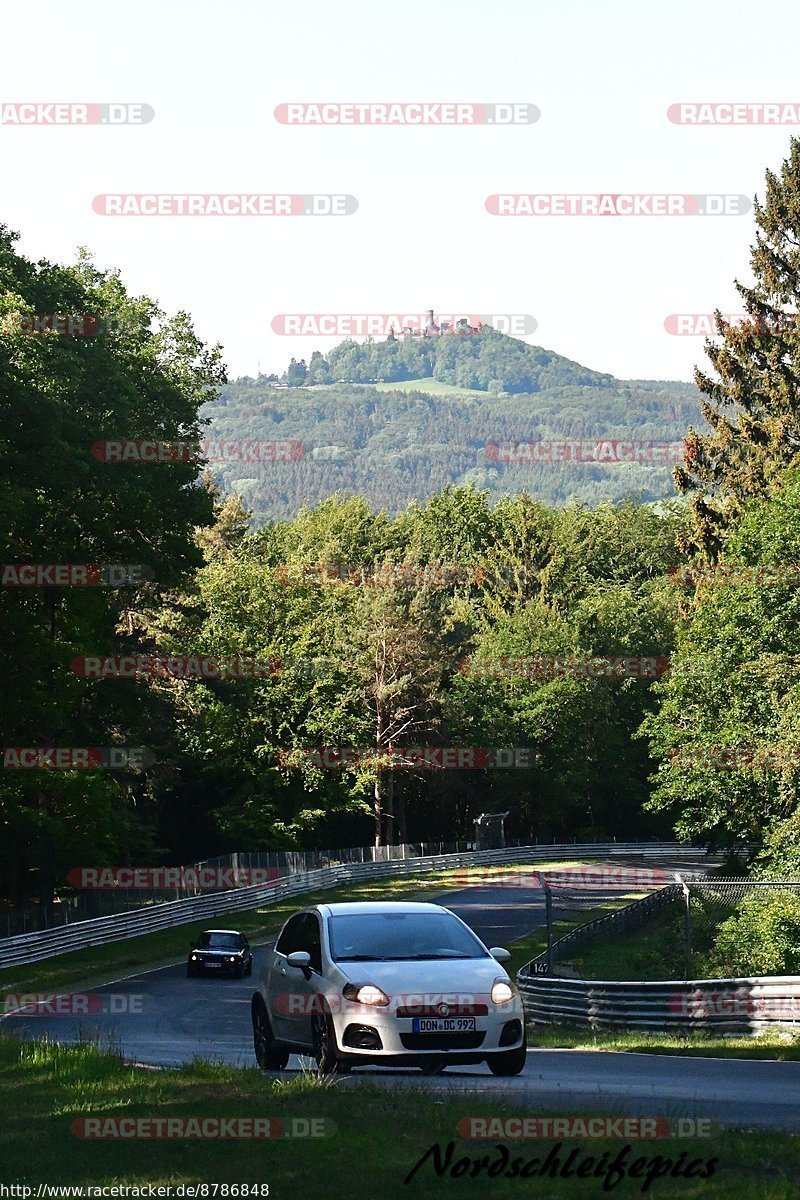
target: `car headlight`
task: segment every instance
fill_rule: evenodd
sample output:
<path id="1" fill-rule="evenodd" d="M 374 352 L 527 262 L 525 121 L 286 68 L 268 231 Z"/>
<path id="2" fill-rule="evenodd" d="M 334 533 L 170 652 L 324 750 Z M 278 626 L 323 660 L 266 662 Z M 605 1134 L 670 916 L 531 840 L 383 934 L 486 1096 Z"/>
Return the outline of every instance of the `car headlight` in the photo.
<path id="1" fill-rule="evenodd" d="M 234 963 L 236 961 L 236 957 L 234 956 L 229 956 L 228 960 L 230 963 Z"/>
<path id="2" fill-rule="evenodd" d="M 506 979 L 499 979 L 494 982 L 491 992 L 491 998 L 493 1003 L 497 1005 L 505 1004 L 513 1000 L 517 992 L 516 987 Z"/>
<path id="3" fill-rule="evenodd" d="M 388 1006 L 391 1000 L 379 987 L 371 984 L 358 985 L 350 983 L 343 988 L 343 995 L 346 999 L 367 1005 L 378 1006 Z"/>
<path id="4" fill-rule="evenodd" d="M 193 953 L 191 956 L 191 960 L 193 961 L 197 961 L 199 956 L 198 955 Z"/>

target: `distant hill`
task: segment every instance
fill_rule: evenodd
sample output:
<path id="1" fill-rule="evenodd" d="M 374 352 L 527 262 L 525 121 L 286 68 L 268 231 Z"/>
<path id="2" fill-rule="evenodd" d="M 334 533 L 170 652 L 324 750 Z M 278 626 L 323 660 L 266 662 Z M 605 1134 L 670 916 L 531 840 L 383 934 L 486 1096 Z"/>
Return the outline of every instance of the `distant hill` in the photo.
<path id="1" fill-rule="evenodd" d="M 240 492 L 258 521 L 293 516 L 303 503 L 313 504 L 335 492 L 366 495 L 374 506 L 394 513 L 450 484 L 474 484 L 496 494 L 526 491 L 550 504 L 561 504 L 573 497 L 591 504 L 626 497 L 652 501 L 674 495 L 670 465 L 641 462 L 507 462 L 491 450 L 492 445 L 558 439 L 607 439 L 680 441 L 689 424 L 700 427 L 699 395 L 692 384 L 676 381 L 619 380 L 493 330 L 478 335 L 412 338 L 372 343 L 343 342 L 326 357 L 315 353 L 308 365 L 293 363 L 287 375 L 318 381 L 303 387 L 275 386 L 267 377 L 241 378 L 227 385 L 204 414 L 212 419 L 207 436 L 216 439 L 296 439 L 305 445 L 302 460 L 283 463 L 258 462 L 212 465 L 213 472 L 226 489 Z M 398 370 L 420 372 L 407 380 L 392 374 Z"/>

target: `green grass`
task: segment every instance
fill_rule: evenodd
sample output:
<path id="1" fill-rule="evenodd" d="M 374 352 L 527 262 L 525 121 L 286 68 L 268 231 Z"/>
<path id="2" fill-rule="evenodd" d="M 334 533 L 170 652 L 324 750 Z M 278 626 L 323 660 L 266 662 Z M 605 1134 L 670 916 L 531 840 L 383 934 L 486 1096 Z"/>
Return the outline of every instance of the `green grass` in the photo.
<path id="1" fill-rule="evenodd" d="M 24 966 L 11 967 L 0 970 L 0 994 L 39 991 L 51 992 L 73 986 L 93 987 L 145 970 L 185 961 L 190 941 L 210 925 L 222 923 L 245 933 L 252 942 L 264 941 L 275 935 L 291 913 L 312 903 L 386 899 L 428 899 L 453 885 L 454 878 L 490 879 L 492 875 L 512 870 L 529 871 L 537 868 L 526 863 L 489 870 L 481 868 L 466 868 L 400 878 L 390 877 L 325 889 L 248 910 L 228 913 L 223 916 L 190 923 L 166 930 L 142 935 L 106 945 L 71 952 Z M 543 864 L 560 868 L 579 864 L 571 863 Z"/>
<path id="2" fill-rule="evenodd" d="M 800 1034 L 787 1034 L 767 1033 L 753 1037 L 743 1036 L 729 1037 L 700 1031 L 694 1032 L 655 1033 L 591 1029 L 566 1025 L 553 1025 L 547 1027 L 537 1026 L 529 1031 L 528 1044 L 541 1048 L 566 1048 L 582 1050 L 614 1051 L 759 1060 L 800 1061 Z"/>
<path id="3" fill-rule="evenodd" d="M 491 393 L 483 390 L 460 387 L 429 377 L 416 380 L 397 381 L 349 386 L 367 386 L 382 392 L 409 392 L 414 391 L 437 397 L 491 397 L 496 400 L 496 393 Z"/>
<path id="4" fill-rule="evenodd" d="M 598 980 L 639 980 L 684 979 L 686 970 L 684 919 L 683 907 L 679 901 L 650 916 L 641 927 L 609 936 L 577 948 L 570 958 L 583 978 Z M 704 975 L 706 971 L 700 970 L 696 978 Z"/>
<path id="5" fill-rule="evenodd" d="M 622 896 L 610 897 L 606 903 L 592 909 L 583 910 L 564 917 L 557 917 L 553 923 L 553 938 L 554 942 L 577 927 L 624 907 L 647 894 L 642 892 L 632 892 Z M 510 948 L 512 957 L 509 963 L 504 964 L 510 975 L 514 975 L 533 958 L 544 952 L 547 947 L 546 929 L 542 927 L 531 932 L 528 936 L 513 943 Z M 576 961 L 582 947 L 578 947 L 574 952 L 570 950 L 566 960 L 571 963 Z"/>
<path id="6" fill-rule="evenodd" d="M 406 1185 L 403 1180 L 433 1144 L 454 1143 L 453 1163 L 465 1155 L 497 1161 L 497 1142 L 461 1140 L 455 1126 L 462 1117 L 544 1116 L 541 1111 L 515 1103 L 508 1093 L 500 1096 L 452 1095 L 409 1087 L 385 1089 L 355 1078 L 320 1081 L 314 1076 L 267 1077 L 254 1070 L 241 1070 L 198 1063 L 178 1071 L 160 1072 L 130 1067 L 91 1048 L 22 1044 L 0 1037 L 0 1080 L 9 1099 L 0 1124 L 0 1158 L 3 1184 L 93 1185 L 270 1184 L 270 1196 L 285 1200 L 376 1200 L 434 1196 L 439 1200 L 473 1196 L 582 1200 L 606 1194 L 599 1180 L 564 1178 L 501 1179 L 437 1176 L 428 1161 Z M 782 1133 L 713 1130 L 710 1138 L 630 1142 L 629 1159 L 644 1158 L 717 1160 L 716 1172 L 709 1181 L 669 1177 L 656 1181 L 646 1194 L 660 1200 L 790 1200 L 796 1196 L 800 1164 L 798 1138 Z M 231 1117 L 324 1118 L 336 1131 L 324 1138 L 288 1140 L 82 1140 L 71 1134 L 74 1119 L 90 1117 Z M 561 1161 L 574 1149 L 596 1160 L 606 1150 L 612 1159 L 626 1143 L 619 1141 L 562 1142 Z M 511 1159 L 544 1158 L 557 1142 L 540 1140 L 507 1142 Z M 615 1197 L 642 1196 L 642 1179 L 626 1179 L 612 1189 Z"/>

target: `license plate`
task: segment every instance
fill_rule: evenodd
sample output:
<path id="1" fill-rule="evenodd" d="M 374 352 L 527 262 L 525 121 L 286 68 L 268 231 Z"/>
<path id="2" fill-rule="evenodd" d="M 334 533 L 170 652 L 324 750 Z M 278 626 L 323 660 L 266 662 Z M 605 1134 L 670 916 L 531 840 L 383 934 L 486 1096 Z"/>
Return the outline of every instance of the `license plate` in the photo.
<path id="1" fill-rule="evenodd" d="M 208 962 L 203 965 L 208 969 L 220 969 L 222 964 L 215 962 Z"/>
<path id="2" fill-rule="evenodd" d="M 476 1027 L 475 1017 L 456 1017 L 454 1018 L 414 1018 L 412 1022 L 412 1032 L 417 1033 L 475 1032 Z"/>

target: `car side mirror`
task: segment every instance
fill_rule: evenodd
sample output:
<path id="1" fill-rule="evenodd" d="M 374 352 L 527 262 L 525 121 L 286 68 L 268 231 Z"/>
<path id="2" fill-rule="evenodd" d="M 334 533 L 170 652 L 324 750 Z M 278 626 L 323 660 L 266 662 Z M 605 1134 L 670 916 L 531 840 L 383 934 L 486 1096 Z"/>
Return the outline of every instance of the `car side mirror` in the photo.
<path id="1" fill-rule="evenodd" d="M 307 979 L 311 976 L 310 964 L 311 960 L 309 952 L 304 951 L 291 952 L 287 957 L 287 965 L 294 968 L 302 970 L 304 975 Z"/>
<path id="2" fill-rule="evenodd" d="M 489 952 L 492 957 L 499 963 L 503 963 L 507 961 L 511 958 L 511 954 L 507 949 L 499 947 L 492 947 Z"/>

